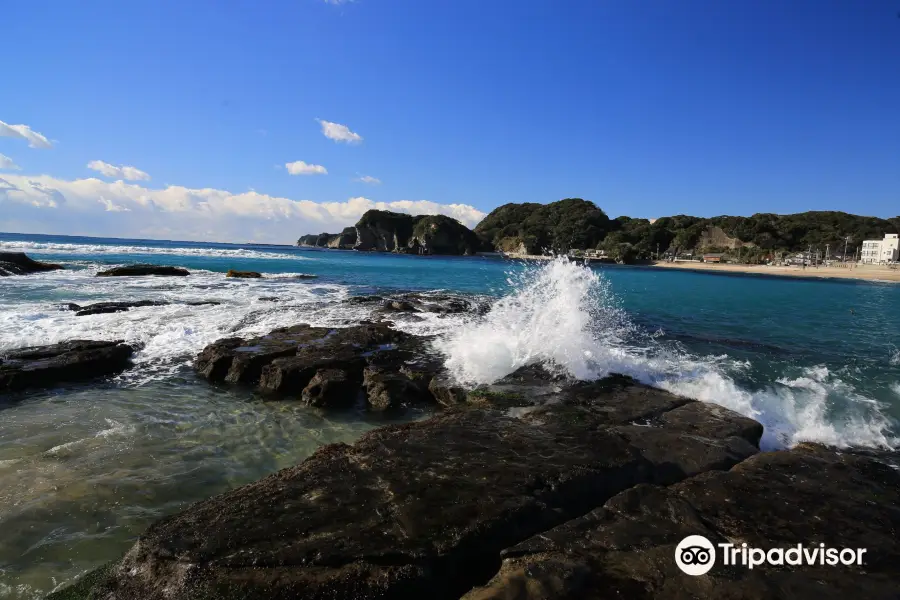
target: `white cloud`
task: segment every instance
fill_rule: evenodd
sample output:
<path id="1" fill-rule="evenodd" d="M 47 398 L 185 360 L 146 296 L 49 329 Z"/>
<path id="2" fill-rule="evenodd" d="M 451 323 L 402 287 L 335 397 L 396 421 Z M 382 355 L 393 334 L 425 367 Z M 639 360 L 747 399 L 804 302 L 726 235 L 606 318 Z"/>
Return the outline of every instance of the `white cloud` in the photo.
<path id="1" fill-rule="evenodd" d="M 327 121 L 321 119 L 317 119 L 321 126 L 322 133 L 328 138 L 338 142 L 345 142 L 351 144 L 357 144 L 363 142 L 363 137 L 352 131 L 345 125 Z"/>
<path id="2" fill-rule="evenodd" d="M 20 167 L 14 163 L 14 162 L 10 157 L 0 154 L 0 170 L 20 170 Z"/>
<path id="3" fill-rule="evenodd" d="M 52 148 L 52 143 L 42 134 L 32 130 L 29 126 L 23 124 L 15 125 L 10 125 L 0 120 L 0 137 L 7 137 L 20 138 L 28 141 L 30 147 L 35 148 Z"/>
<path id="4" fill-rule="evenodd" d="M 353 181 L 374 185 L 379 185 L 382 183 L 381 180 L 373 176 L 365 175 L 366 176 L 360 176 Z"/>
<path id="5" fill-rule="evenodd" d="M 98 160 L 93 160 L 87 164 L 87 168 L 97 171 L 110 178 L 123 179 L 131 181 L 142 180 L 146 181 L 151 179 L 149 175 L 145 172 L 132 166 L 117 166 Z"/>
<path id="6" fill-rule="evenodd" d="M 290 175 L 327 175 L 327 169 L 323 166 L 319 165 L 309 164 L 303 161 L 294 161 L 296 162 L 286 163 L 285 167 Z"/>
<path id="7" fill-rule="evenodd" d="M 474 207 L 463 204 L 440 204 L 424 200 L 412 201 L 376 202 L 363 197 L 351 198 L 343 202 L 317 202 L 272 196 L 253 191 L 237 193 L 211 188 L 194 189 L 177 186 L 153 189 L 123 181 L 108 182 L 95 178 L 66 180 L 45 176 L 4 175 L 0 181 L 0 231 L 11 230 L 39 231 L 44 233 L 131 237 L 158 237 L 204 241 L 293 243 L 300 235 L 325 231 L 337 232 L 354 223 L 370 208 L 413 214 L 443 214 L 453 217 L 472 228 L 486 215 Z"/>
<path id="8" fill-rule="evenodd" d="M 117 204 L 111 200 L 110 200 L 105 197 L 101 196 L 98 200 L 105 208 L 105 212 L 129 212 L 132 210 L 125 206 Z"/>

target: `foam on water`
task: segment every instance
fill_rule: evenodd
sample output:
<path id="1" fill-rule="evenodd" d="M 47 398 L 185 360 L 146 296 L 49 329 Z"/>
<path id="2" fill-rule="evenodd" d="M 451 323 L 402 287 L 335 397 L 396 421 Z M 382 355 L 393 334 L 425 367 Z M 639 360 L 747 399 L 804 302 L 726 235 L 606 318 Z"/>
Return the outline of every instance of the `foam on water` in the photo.
<path id="1" fill-rule="evenodd" d="M 26 252 L 30 254 L 49 254 L 102 255 L 108 254 L 163 255 L 197 256 L 243 258 L 271 259 L 276 258 L 303 261 L 312 261 L 317 259 L 290 252 L 268 251 L 259 249 L 229 248 L 146 246 L 132 245 L 100 244 L 82 244 L 26 241 L 0 241 L 0 251 Z"/>
<path id="2" fill-rule="evenodd" d="M 152 278 L 94 278 L 97 266 L 78 271 L 57 271 L 17 278 L 15 297 L 7 301 L 0 293 L 0 350 L 48 344 L 75 339 L 121 339 L 140 347 L 133 360 L 139 366 L 123 375 L 125 382 L 140 383 L 149 379 L 164 377 L 180 368 L 207 344 L 224 337 L 261 335 L 275 328 L 305 322 L 315 325 L 331 325 L 337 322 L 340 311 L 328 310 L 348 295 L 348 287 L 293 277 L 254 279 L 229 279 L 218 273 L 196 270 L 188 277 Z M 130 301 L 144 299 L 168 301 L 168 305 L 133 308 L 129 311 L 77 317 L 73 311 L 59 309 L 59 304 L 70 302 L 85 304 L 100 301 Z M 189 302 L 215 301 L 220 304 L 191 306 Z"/>
<path id="3" fill-rule="evenodd" d="M 809 368 L 800 377 L 783 377 L 762 389 L 745 389 L 733 378 L 750 366 L 724 356 L 697 356 L 658 341 L 659 335 L 645 333 L 632 324 L 618 304 L 606 280 L 596 272 L 560 258 L 511 278 L 512 293 L 497 302 L 486 316 L 456 326 L 435 345 L 445 354 L 447 367 L 456 379 L 467 384 L 490 383 L 522 366 L 537 363 L 557 366 L 577 379 L 594 379 L 618 372 L 681 395 L 719 404 L 762 422 L 766 429 L 761 445 L 768 449 L 792 446 L 802 441 L 817 441 L 838 446 L 895 447 L 899 443 L 892 433 L 892 423 L 882 412 L 878 403 L 857 393 L 852 387 L 823 366 Z"/>

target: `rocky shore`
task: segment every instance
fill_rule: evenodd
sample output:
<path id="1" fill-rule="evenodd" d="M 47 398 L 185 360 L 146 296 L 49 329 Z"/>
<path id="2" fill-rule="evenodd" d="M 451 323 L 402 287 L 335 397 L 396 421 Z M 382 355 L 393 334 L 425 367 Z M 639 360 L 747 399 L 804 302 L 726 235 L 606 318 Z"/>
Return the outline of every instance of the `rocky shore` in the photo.
<path id="1" fill-rule="evenodd" d="M 758 451 L 763 425 L 717 405 L 689 400 L 617 375 L 595 382 L 572 381 L 539 366 L 526 367 L 489 386 L 466 389 L 448 378 L 426 339 L 404 334 L 383 321 L 338 329 L 296 325 L 255 338 L 228 338 L 211 344 L 196 357 L 196 372 L 214 384 L 253 387 L 261 397 L 289 398 L 326 410 L 358 409 L 399 411 L 415 404 L 434 404 L 442 409 L 426 420 L 376 429 L 352 444 L 327 444 L 302 463 L 187 508 L 150 526 L 123 558 L 103 567 L 49 598 L 96 600 L 458 598 L 481 600 L 607 598 L 844 598 L 853 593 L 868 598 L 895 598 L 900 569 L 900 472 L 885 455 L 854 453 L 810 444 L 768 454 Z M 711 540 L 769 548 L 822 543 L 832 547 L 868 548 L 862 565 L 747 568 L 718 564 L 706 575 L 692 578 L 677 569 L 674 548 L 686 535 L 703 535 Z"/>

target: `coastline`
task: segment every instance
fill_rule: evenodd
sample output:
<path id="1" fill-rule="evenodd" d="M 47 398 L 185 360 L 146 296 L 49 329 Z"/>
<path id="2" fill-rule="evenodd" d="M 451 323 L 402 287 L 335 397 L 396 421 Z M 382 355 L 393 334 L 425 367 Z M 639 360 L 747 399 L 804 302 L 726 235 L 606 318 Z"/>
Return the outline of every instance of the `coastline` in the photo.
<path id="1" fill-rule="evenodd" d="M 685 270 L 708 273 L 737 273 L 805 278 L 846 279 L 881 282 L 900 283 L 900 270 L 879 266 L 862 265 L 854 264 L 850 267 L 810 267 L 804 268 L 796 266 L 744 265 L 703 263 L 697 262 L 666 262 L 658 261 L 649 264 L 650 267 Z"/>

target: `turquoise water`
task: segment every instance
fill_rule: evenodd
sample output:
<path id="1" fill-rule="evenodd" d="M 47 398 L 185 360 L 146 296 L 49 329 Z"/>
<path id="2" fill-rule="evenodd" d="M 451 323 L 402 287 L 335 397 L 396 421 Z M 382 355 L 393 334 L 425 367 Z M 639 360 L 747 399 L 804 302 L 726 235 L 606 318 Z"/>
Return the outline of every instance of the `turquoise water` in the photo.
<path id="1" fill-rule="evenodd" d="M 182 506 L 300 461 L 322 443 L 352 440 L 385 420 L 361 413 L 322 413 L 284 402 L 262 402 L 247 391 L 214 388 L 192 376 L 190 360 L 205 344 L 225 336 L 252 335 L 297 322 L 340 326 L 369 317 L 368 309 L 341 303 L 350 295 L 443 290 L 486 297 L 496 304 L 488 315 L 400 317 L 395 325 L 412 333 L 434 334 L 453 374 L 474 382 L 491 380 L 527 362 L 551 362 L 582 378 L 620 371 L 681 394 L 726 405 L 766 424 L 765 447 L 786 447 L 807 439 L 844 446 L 897 447 L 900 397 L 900 284 L 703 274 L 650 268 L 601 267 L 590 269 L 562 261 L 533 265 L 490 258 L 413 257 L 268 246 L 0 234 L 0 250 L 21 250 L 38 259 L 65 263 L 64 271 L 0 279 L 0 350 L 72 339 L 124 339 L 140 345 L 134 368 L 110 382 L 0 397 L 0 573 L 0 598 L 35 598 L 123 552 L 151 521 Z M 135 262 L 181 265 L 193 271 L 187 278 L 94 278 L 93 274 L 107 266 Z M 57 308 L 57 303 L 145 299 L 167 299 L 171 305 L 84 317 Z M 266 273 L 263 280 L 231 280 L 222 275 L 228 268 Z M 221 302 L 213 306 L 187 306 L 200 299 Z"/>

